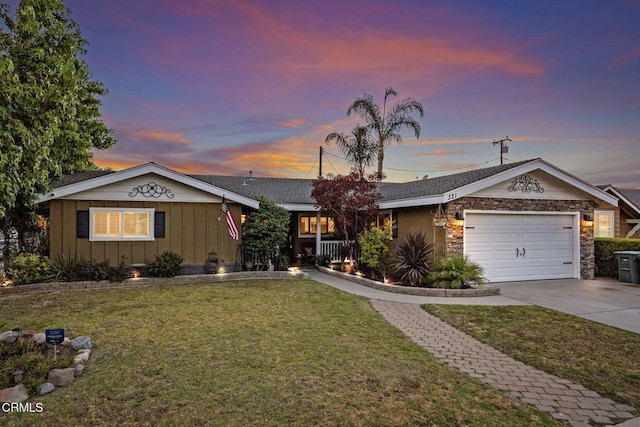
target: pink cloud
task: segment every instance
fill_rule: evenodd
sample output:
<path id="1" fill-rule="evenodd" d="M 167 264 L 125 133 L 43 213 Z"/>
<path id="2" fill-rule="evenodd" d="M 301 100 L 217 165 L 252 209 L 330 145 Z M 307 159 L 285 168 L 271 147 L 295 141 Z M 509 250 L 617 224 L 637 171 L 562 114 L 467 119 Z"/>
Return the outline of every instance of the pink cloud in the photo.
<path id="1" fill-rule="evenodd" d="M 145 139 L 162 141 L 171 143 L 182 144 L 188 144 L 189 140 L 182 135 L 178 133 L 162 132 L 138 132 L 133 134 L 136 136 Z"/>

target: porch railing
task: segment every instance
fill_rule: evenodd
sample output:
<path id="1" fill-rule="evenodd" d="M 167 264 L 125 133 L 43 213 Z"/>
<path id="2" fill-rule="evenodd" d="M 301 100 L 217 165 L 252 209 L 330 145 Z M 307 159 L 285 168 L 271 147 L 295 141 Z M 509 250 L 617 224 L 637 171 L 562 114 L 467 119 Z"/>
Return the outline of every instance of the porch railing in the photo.
<path id="1" fill-rule="evenodd" d="M 331 262 L 343 262 L 343 251 L 344 241 L 321 241 L 321 255 L 327 255 L 331 258 Z"/>

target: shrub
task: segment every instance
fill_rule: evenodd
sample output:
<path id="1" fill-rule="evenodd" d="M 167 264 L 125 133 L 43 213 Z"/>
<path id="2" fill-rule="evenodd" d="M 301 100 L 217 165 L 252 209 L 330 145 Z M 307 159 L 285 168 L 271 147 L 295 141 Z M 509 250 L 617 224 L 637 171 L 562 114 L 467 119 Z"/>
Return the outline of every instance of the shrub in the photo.
<path id="1" fill-rule="evenodd" d="M 470 260 L 467 256 L 453 255 L 445 258 L 437 258 L 434 264 L 433 269 L 430 275 L 434 287 L 453 289 L 463 289 L 470 288 L 472 284 L 480 284 L 484 283 L 483 272 L 483 268 L 477 263 Z"/>
<path id="2" fill-rule="evenodd" d="M 618 264 L 614 252 L 619 251 L 640 251 L 640 239 L 608 238 L 594 238 L 595 264 L 595 276 L 610 277 L 618 278 Z"/>
<path id="3" fill-rule="evenodd" d="M 52 263 L 52 269 L 56 279 L 62 281 L 80 281 L 91 280 L 98 281 L 105 280 L 121 282 L 128 277 L 129 269 L 125 265 L 123 260 L 116 266 L 111 266 L 109 261 L 98 262 L 85 260 L 83 256 L 57 254 Z"/>
<path id="4" fill-rule="evenodd" d="M 373 270 L 380 273 L 385 277 L 390 263 L 390 251 L 389 244 L 392 234 L 392 229 L 389 225 L 381 228 L 375 227 L 365 231 L 359 238 L 358 242 L 360 246 L 360 261 Z"/>
<path id="5" fill-rule="evenodd" d="M 408 283 L 412 286 L 420 286 L 427 277 L 430 272 L 433 261 L 433 254 L 434 248 L 433 243 L 429 241 L 427 237 L 424 233 L 419 232 L 417 233 L 409 233 L 404 240 L 401 241 L 396 248 L 395 253 L 396 260 L 393 266 L 394 270 L 401 274 L 401 280 Z"/>
<path id="6" fill-rule="evenodd" d="M 179 274 L 180 270 L 180 266 L 184 259 L 179 255 L 170 251 L 166 251 L 159 255 L 158 255 L 154 261 L 146 264 L 145 269 L 147 275 L 153 277 L 173 277 Z"/>
<path id="7" fill-rule="evenodd" d="M 91 268 L 91 264 L 81 256 L 71 255 L 70 253 L 67 255 L 61 254 L 57 254 L 52 261 L 52 268 L 57 280 L 64 281 L 75 281 L 90 280 L 92 279 Z"/>
<path id="8" fill-rule="evenodd" d="M 9 268 L 8 269 L 8 276 L 10 277 L 14 284 L 19 285 L 41 282 L 54 276 L 51 275 L 51 264 L 48 258 L 37 254 L 22 254 L 17 256 L 12 260 Z"/>

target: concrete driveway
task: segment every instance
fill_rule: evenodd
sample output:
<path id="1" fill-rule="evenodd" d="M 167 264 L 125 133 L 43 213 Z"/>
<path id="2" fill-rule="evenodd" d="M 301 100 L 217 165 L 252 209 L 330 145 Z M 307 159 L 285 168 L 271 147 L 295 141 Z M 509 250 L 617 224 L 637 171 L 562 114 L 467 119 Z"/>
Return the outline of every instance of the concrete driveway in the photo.
<path id="1" fill-rule="evenodd" d="M 521 302 L 537 305 L 609 325 L 640 334 L 640 288 L 624 284 L 616 280 L 589 280 L 565 279 L 563 280 L 549 280 L 539 281 L 498 283 L 490 286 L 500 287 L 502 296 L 512 298 Z"/>

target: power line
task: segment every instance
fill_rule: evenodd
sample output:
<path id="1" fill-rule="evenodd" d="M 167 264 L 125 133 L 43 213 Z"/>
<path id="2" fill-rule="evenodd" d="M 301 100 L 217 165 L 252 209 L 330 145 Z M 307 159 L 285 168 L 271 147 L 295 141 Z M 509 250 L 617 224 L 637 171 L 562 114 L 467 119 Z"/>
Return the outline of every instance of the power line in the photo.
<path id="1" fill-rule="evenodd" d="M 318 161 L 319 160 L 316 160 L 307 173 L 304 178 L 305 180 L 311 172 L 315 167 Z"/>
<path id="2" fill-rule="evenodd" d="M 338 170 L 336 168 L 330 160 L 330 159 L 327 158 L 327 160 L 329 163 L 333 168 L 337 175 L 338 174 L 339 174 Z"/>
<path id="3" fill-rule="evenodd" d="M 499 159 L 499 157 L 482 162 L 472 165 L 455 168 L 430 169 L 420 169 L 422 170 L 412 169 L 397 168 L 389 167 L 385 166 L 384 169 L 389 170 L 405 172 L 443 172 L 455 170 L 459 170 L 476 167 L 482 165 L 495 161 Z M 346 161 L 346 158 L 330 153 L 325 150 L 323 154 L 337 158 Z"/>

